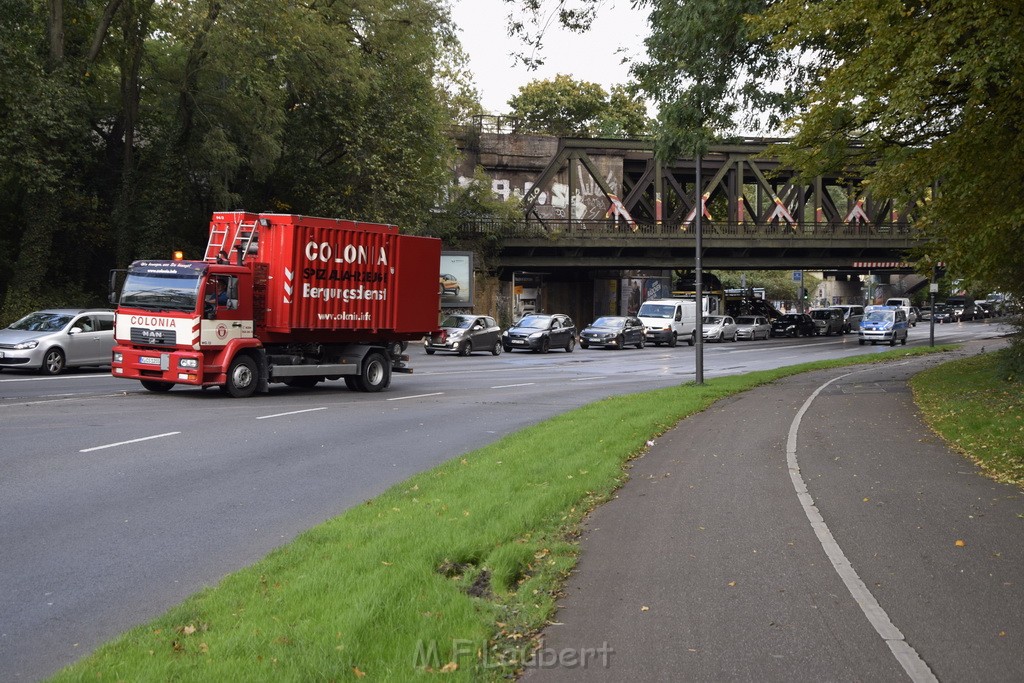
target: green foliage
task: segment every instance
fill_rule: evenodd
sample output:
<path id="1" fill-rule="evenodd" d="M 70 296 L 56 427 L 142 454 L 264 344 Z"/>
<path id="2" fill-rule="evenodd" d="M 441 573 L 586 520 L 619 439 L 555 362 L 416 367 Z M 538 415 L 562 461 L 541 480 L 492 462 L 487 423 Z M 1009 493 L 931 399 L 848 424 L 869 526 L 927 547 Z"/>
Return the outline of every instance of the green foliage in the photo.
<path id="1" fill-rule="evenodd" d="M 683 2 L 672 0 L 639 0 L 638 8 L 649 10 L 650 36 L 645 40 L 647 60 L 634 65 L 631 70 L 641 90 L 657 103 L 659 110 L 659 151 L 666 159 L 682 153 L 689 155 L 704 148 L 716 135 L 726 134 L 740 126 L 747 130 L 775 129 L 784 116 L 788 115 L 801 89 L 805 71 L 798 52 L 770 49 L 769 38 L 752 34 L 746 22 L 747 17 L 761 13 L 774 0 L 735 0 Z"/>
<path id="2" fill-rule="evenodd" d="M 0 214 L 7 218 L 2 243 L 11 274 L 0 277 L 0 297 L 25 302 L 41 289 L 49 293 L 83 291 L 99 296 L 105 289 L 108 270 L 139 257 L 166 256 L 173 247 L 200 253 L 211 212 L 228 209 L 290 211 L 411 225 L 424 223 L 447 181 L 453 150 L 445 134 L 454 111 L 472 111 L 472 91 L 449 72 L 460 54 L 445 4 L 438 0 L 359 0 L 343 3 L 282 3 L 276 0 L 187 0 L 182 2 L 85 0 L 52 5 L 64 11 L 51 16 L 46 2 L 10 0 L 0 15 L 2 69 L 0 74 Z M 51 50 L 50 34 L 60 35 L 59 50 Z M 108 5 L 116 10 L 107 24 L 103 18 Z"/>
<path id="3" fill-rule="evenodd" d="M 1024 32 L 1020 4 L 1012 0 L 943 0 L 917 5 L 867 0 L 807 5 L 796 0 L 780 0 L 755 25 L 757 34 L 781 50 L 803 50 L 815 57 L 812 87 L 792 125 L 797 134 L 784 158 L 812 175 L 823 168 L 854 167 L 866 173 L 867 183 L 876 195 L 899 197 L 906 202 L 917 201 L 916 224 L 932 241 L 923 252 L 982 289 L 1024 294 L 1024 258 L 1005 245 L 1024 243 L 1024 208 L 1013 200 L 1024 182 L 1024 142 L 1018 132 L 1024 127 L 1024 107 L 1020 77 L 1024 70 Z M 856 142 L 857 153 L 851 156 L 848 145 Z"/>
<path id="4" fill-rule="evenodd" d="M 509 100 L 511 115 L 519 121 L 518 132 L 566 137 L 638 137 L 644 135 L 650 127 L 644 103 L 622 86 L 614 87 L 610 96 L 599 84 L 574 79 L 561 73 L 552 80 L 536 80 L 520 88 L 518 93 Z"/>
<path id="5" fill-rule="evenodd" d="M 1006 349 L 995 353 L 982 354 L 936 367 L 916 375 L 911 382 L 916 401 L 929 424 L 952 446 L 969 457 L 996 480 L 1024 486 L 1024 441 L 1021 437 L 1024 417 L 1024 394 L 1020 373 L 1006 372 L 1009 362 Z"/>
<path id="6" fill-rule="evenodd" d="M 474 251 L 477 270 L 489 270 L 490 262 L 498 255 L 504 234 L 508 234 L 507 227 L 519 225 L 523 222 L 521 201 L 511 199 L 504 202 L 491 191 L 492 180 L 482 167 L 476 167 L 472 181 L 462 186 L 450 186 L 447 197 L 431 215 L 419 233 L 441 238 L 446 249 Z"/>
<path id="7" fill-rule="evenodd" d="M 714 271 L 726 289 L 740 289 L 742 282 L 742 276 L 746 275 L 746 287 L 751 288 L 764 288 L 766 298 L 770 301 L 796 301 L 800 284 L 793 281 L 791 270 L 762 270 L 758 271 Z M 815 291 L 821 280 L 805 272 L 803 276 L 803 287 L 808 291 Z"/>

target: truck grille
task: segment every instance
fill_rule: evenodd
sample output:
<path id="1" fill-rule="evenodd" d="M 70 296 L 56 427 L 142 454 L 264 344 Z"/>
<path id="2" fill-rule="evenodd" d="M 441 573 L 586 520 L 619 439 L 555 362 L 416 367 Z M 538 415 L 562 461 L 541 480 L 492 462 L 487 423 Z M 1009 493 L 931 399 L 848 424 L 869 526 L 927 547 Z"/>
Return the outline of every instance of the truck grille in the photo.
<path id="1" fill-rule="evenodd" d="M 130 338 L 133 343 L 152 345 L 174 345 L 176 339 L 174 330 L 153 330 L 134 327 L 130 329 Z"/>

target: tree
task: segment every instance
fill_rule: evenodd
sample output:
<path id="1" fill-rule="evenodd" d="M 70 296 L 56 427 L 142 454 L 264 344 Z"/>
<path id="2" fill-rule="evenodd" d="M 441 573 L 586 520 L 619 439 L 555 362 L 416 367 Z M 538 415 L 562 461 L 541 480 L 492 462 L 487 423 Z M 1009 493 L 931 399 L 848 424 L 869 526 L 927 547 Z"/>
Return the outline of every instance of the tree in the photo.
<path id="1" fill-rule="evenodd" d="M 857 167 L 875 195 L 919 202 L 914 223 L 930 240 L 920 255 L 943 263 L 982 291 L 1000 290 L 1024 297 L 1024 261 L 1017 250 L 1005 246 L 1024 244 L 1024 209 L 1016 199 L 1024 182 L 1024 97 L 1019 74 L 1024 73 L 1024 15 L 1016 0 L 939 0 L 917 3 L 852 1 L 838 5 L 822 3 L 807 7 L 792 0 L 780 0 L 753 27 L 781 50 L 814 51 L 816 58 L 809 91 L 791 125 L 796 134 L 784 154 L 787 161 L 811 174 L 823 168 Z M 851 156 L 847 143 L 855 144 L 856 153 Z"/>
<path id="2" fill-rule="evenodd" d="M 551 80 L 536 80 L 519 88 L 519 93 L 508 101 L 511 115 L 519 121 L 519 132 L 569 137 L 635 137 L 644 134 L 648 127 L 645 104 L 621 86 L 614 87 L 611 96 L 598 84 L 573 79 L 569 76 L 560 74 Z"/>
<path id="3" fill-rule="evenodd" d="M 165 256 L 174 248 L 200 253 L 211 211 L 237 208 L 322 214 L 410 225 L 426 222 L 448 179 L 453 150 L 446 134 L 453 112 L 472 109 L 444 70 L 445 64 L 457 65 L 458 45 L 442 0 L 353 0 L 342 3 L 283 3 L 278 0 L 77 0 L 9 0 L 0 14 L 0 58 L 0 217 L 7 219 L 0 237 L 0 317 L 6 322 L 34 306 L 95 303 L 105 289 L 108 270 L 136 258 Z"/>
<path id="4" fill-rule="evenodd" d="M 1019 74 L 1024 73 L 1024 24 L 1019 0 L 851 0 L 842 3 L 795 0 L 637 0 L 636 8 L 650 11 L 651 36 L 646 40 L 647 61 L 633 67 L 640 89 L 659 104 L 659 153 L 664 157 L 701 150 L 711 138 L 733 133 L 740 123 L 774 125 L 784 120 L 795 134 L 791 144 L 772 150 L 809 177 L 824 169 L 851 169 L 878 196 L 918 201 L 914 224 L 931 240 L 924 255 L 972 281 L 976 287 L 1024 295 L 1024 258 L 1004 245 L 1024 243 L 1024 208 L 1015 200 L 1024 179 L 1024 102 Z M 523 8 L 529 18 L 557 15 L 565 26 L 583 30 L 603 0 L 509 0 Z"/>

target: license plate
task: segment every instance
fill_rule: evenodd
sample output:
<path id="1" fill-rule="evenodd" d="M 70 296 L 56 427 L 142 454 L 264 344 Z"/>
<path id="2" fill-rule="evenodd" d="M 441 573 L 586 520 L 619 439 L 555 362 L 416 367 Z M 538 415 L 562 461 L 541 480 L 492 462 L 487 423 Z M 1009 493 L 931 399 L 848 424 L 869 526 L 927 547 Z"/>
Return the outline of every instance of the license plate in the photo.
<path id="1" fill-rule="evenodd" d="M 527 342 L 524 340 L 512 340 L 511 344 L 520 345 L 525 345 Z"/>
<path id="2" fill-rule="evenodd" d="M 160 357 L 140 357 L 139 360 L 140 364 L 151 365 L 160 365 Z"/>

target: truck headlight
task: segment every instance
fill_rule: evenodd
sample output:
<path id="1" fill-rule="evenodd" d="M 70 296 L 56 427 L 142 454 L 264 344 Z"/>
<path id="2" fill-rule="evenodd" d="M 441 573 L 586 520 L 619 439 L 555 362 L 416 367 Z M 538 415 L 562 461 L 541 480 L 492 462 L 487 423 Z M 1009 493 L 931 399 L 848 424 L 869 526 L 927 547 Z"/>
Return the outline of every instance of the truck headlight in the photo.
<path id="1" fill-rule="evenodd" d="M 123 361 L 123 354 L 120 352 L 113 352 L 112 358 L 112 362 L 117 363 L 122 363 Z"/>
<path id="2" fill-rule="evenodd" d="M 198 369 L 198 359 L 192 358 L 180 358 L 178 364 L 180 368 L 187 369 Z"/>

